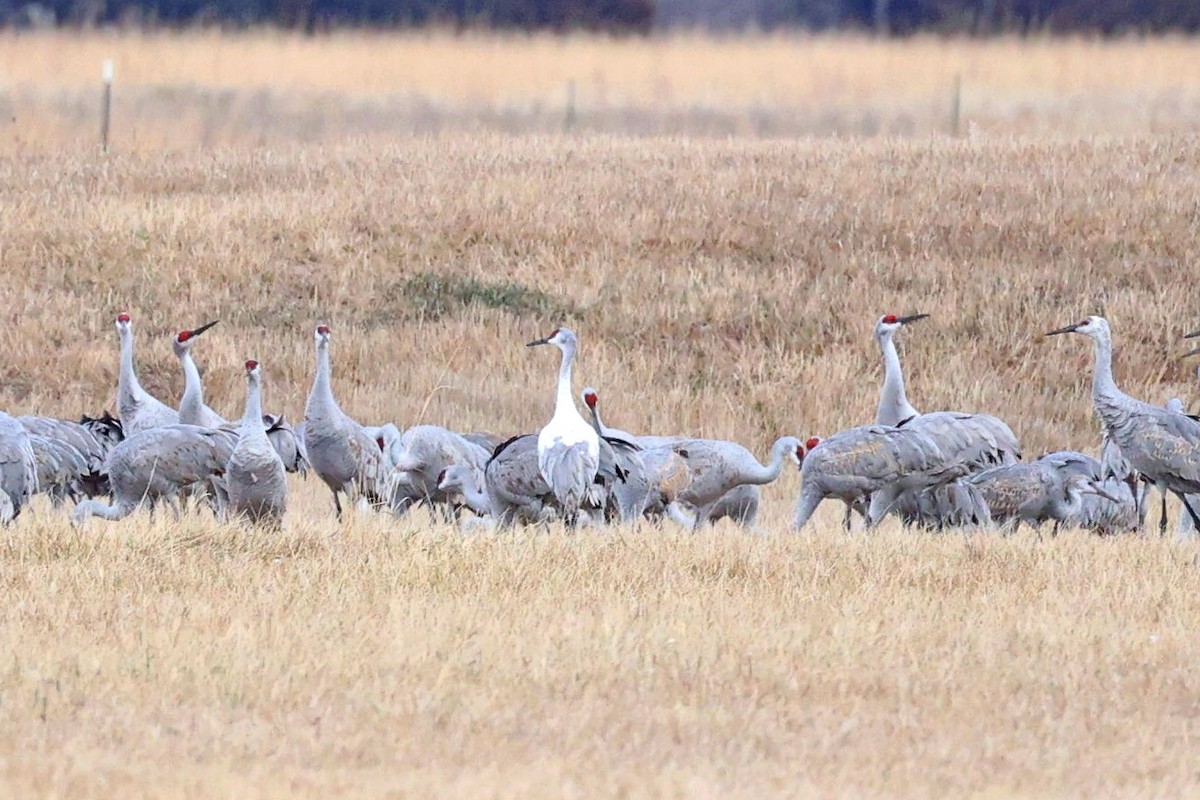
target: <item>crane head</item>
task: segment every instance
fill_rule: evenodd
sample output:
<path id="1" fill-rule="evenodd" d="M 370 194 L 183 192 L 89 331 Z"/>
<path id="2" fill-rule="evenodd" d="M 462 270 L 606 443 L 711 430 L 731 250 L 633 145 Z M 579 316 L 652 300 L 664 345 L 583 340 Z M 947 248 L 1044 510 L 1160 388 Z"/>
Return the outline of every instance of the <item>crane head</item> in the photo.
<path id="1" fill-rule="evenodd" d="M 1043 335 L 1050 336 L 1071 333 L 1080 333 L 1095 339 L 1107 336 L 1109 332 L 1109 325 L 1103 317 L 1097 316 L 1089 316 L 1081 322 L 1050 331 Z"/>
<path id="2" fill-rule="evenodd" d="M 877 321 L 876 328 L 876 335 L 879 336 L 892 334 L 903 326 L 929 317 L 929 314 L 923 313 L 900 316 L 893 314 L 888 314 L 883 316 Z"/>
<path id="3" fill-rule="evenodd" d="M 123 334 L 131 331 L 132 321 L 131 316 L 126 312 L 120 312 L 116 318 L 116 326 L 119 332 Z"/>
<path id="4" fill-rule="evenodd" d="M 820 444 L 821 439 L 817 437 L 810 437 L 805 443 L 806 450 L 810 452 Z"/>
<path id="5" fill-rule="evenodd" d="M 589 409 L 595 409 L 598 402 L 598 395 L 596 390 L 591 387 L 586 387 L 582 393 L 583 400 Z"/>
<path id="6" fill-rule="evenodd" d="M 328 344 L 331 334 L 330 326 L 322 324 L 317 327 L 315 333 L 315 339 L 318 345 Z"/>
<path id="7" fill-rule="evenodd" d="M 181 344 L 188 342 L 189 340 L 202 334 L 217 324 L 220 320 L 214 320 L 200 326 L 195 329 L 181 331 L 176 337 L 176 341 Z"/>
<path id="8" fill-rule="evenodd" d="M 544 338 L 527 343 L 527 347 L 532 347 L 541 345 L 552 344 L 561 348 L 573 347 L 577 342 L 577 338 L 574 332 L 566 328 L 556 328 L 551 334 Z"/>
<path id="9" fill-rule="evenodd" d="M 256 372 L 259 368 L 259 363 L 255 360 L 247 360 L 245 363 L 245 370 L 249 373 Z"/>

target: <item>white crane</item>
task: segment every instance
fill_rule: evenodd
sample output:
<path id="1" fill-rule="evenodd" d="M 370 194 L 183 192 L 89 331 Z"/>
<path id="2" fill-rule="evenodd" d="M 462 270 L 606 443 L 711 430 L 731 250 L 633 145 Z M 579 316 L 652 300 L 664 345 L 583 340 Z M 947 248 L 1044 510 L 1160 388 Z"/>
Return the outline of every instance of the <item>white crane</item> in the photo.
<path id="1" fill-rule="evenodd" d="M 14 418 L 0 411 L 0 524 L 8 524 L 15 520 L 37 491 L 37 463 L 27 430 Z"/>
<path id="2" fill-rule="evenodd" d="M 561 351 L 561 359 L 556 390 L 555 410 L 551 420 L 538 433 L 538 465 L 540 473 L 553 493 L 564 513 L 568 525 L 574 525 L 579 510 L 586 500 L 597 500 L 594 487 L 600 460 L 600 438 L 594 428 L 586 422 L 575 406 L 571 384 L 573 364 L 578 346 L 578 338 L 569 328 L 558 328 L 547 337 L 527 343 L 528 347 L 552 344 Z"/>
<path id="3" fill-rule="evenodd" d="M 109 453 L 105 465 L 114 498 L 112 505 L 93 500 L 84 500 L 76 506 L 72 519 L 78 526 L 93 515 L 110 520 L 119 520 L 127 516 L 145 502 L 153 510 L 159 502 L 165 502 L 178 514 L 177 499 L 183 490 L 198 484 L 206 485 L 213 496 L 222 497 L 224 492 L 222 479 L 235 443 L 227 431 L 188 425 L 176 424 L 152 428 L 125 439 Z"/>
<path id="4" fill-rule="evenodd" d="M 918 491 L 954 480 L 966 472 L 966 464 L 948 458 L 932 438 L 918 430 L 876 425 L 868 425 L 845 430 L 823 439 L 811 438 L 801 468 L 801 488 L 791 528 L 798 531 L 808 522 L 822 500 L 829 498 L 839 499 L 848 505 L 861 504 L 870 496 L 870 503 L 866 516 L 867 528 L 874 527 L 887 512 L 900 494 L 912 490 Z"/>
<path id="5" fill-rule="evenodd" d="M 191 355 L 191 348 L 196 338 L 217 324 L 220 320 L 213 320 L 193 330 L 185 330 L 178 333 L 172 342 L 173 351 L 180 361 L 185 379 L 185 386 L 178 411 L 179 423 L 210 427 L 217 427 L 228 423 L 223 417 L 204 403 L 204 393 L 200 373 Z"/>
<path id="6" fill-rule="evenodd" d="M 342 509 L 338 494 L 344 494 L 352 501 L 362 496 L 374 506 L 386 501 L 386 477 L 382 472 L 382 458 L 379 446 L 363 427 L 343 412 L 335 401 L 332 391 L 329 346 L 332 333 L 328 325 L 319 325 L 315 332 L 316 366 L 313 384 L 306 404 L 303 434 L 303 443 L 310 465 L 333 493 L 337 517 L 341 519 Z"/>
<path id="7" fill-rule="evenodd" d="M 179 416 L 177 411 L 151 395 L 143 389 L 137 377 L 134 364 L 134 336 L 131 315 L 123 312 L 116 317 L 116 325 L 120 340 L 120 366 L 117 405 L 124 436 L 131 437 L 140 432 L 154 428 L 179 423 Z"/>
<path id="8" fill-rule="evenodd" d="M 261 396 L 262 392 L 261 364 L 254 360 L 248 360 L 245 364 L 247 383 L 247 396 L 245 410 L 239 430 L 237 442 L 229 458 L 224 484 L 228 499 L 228 513 L 243 516 L 251 521 L 279 525 L 286 510 L 288 491 L 284 464 L 268 437 L 263 420 Z"/>
<path id="9" fill-rule="evenodd" d="M 750 451 L 741 445 L 730 441 L 702 439 L 687 439 L 677 442 L 672 448 L 685 462 L 691 474 L 691 481 L 679 495 L 676 502 L 694 508 L 694 527 L 698 529 L 709 523 L 713 508 L 732 489 L 745 484 L 764 485 L 776 481 L 786 461 L 799 465 L 804 457 L 804 446 L 795 436 L 783 436 L 772 445 L 770 463 L 765 465 L 759 462 Z"/>
<path id="10" fill-rule="evenodd" d="M 1170 492 L 1176 495 L 1195 524 L 1200 528 L 1199 510 L 1187 503 L 1186 495 L 1200 493 L 1200 423 L 1188 417 L 1133 398 L 1119 390 L 1112 373 L 1112 339 L 1108 322 L 1100 316 L 1090 316 L 1084 321 L 1048 332 L 1046 336 L 1075 333 L 1087 336 L 1094 341 L 1094 363 L 1092 387 L 1093 404 L 1109 435 L 1133 468 L 1161 492 Z"/>

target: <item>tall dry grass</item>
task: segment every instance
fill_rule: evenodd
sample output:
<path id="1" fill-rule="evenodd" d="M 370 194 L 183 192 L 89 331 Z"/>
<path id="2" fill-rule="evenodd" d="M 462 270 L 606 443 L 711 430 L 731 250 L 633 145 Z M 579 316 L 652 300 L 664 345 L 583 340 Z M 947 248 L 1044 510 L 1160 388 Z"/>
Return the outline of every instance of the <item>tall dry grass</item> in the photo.
<path id="1" fill-rule="evenodd" d="M 194 34 L 129 35 L 66 33 L 0 36 L 0 148 L 21 152 L 93 145 L 97 136 L 100 64 L 114 58 L 117 75 L 114 125 L 122 150 L 188 149 L 197 146 L 333 141 L 348 137 L 448 131 L 557 132 L 566 124 L 568 95 L 573 92 L 575 129 L 605 133 L 785 136 L 808 135 L 921 135 L 950 129 L 955 82 L 962 79 L 961 127 L 999 134 L 1116 135 L 1195 130 L 1200 111 L 1200 45 L 1190 39 L 1100 41 L 1047 39 L 978 41 L 923 38 L 884 42 L 856 37 L 777 36 L 628 38 L 422 34 L 343 34 L 314 38 L 256 33 L 238 36 Z"/>
<path id="2" fill-rule="evenodd" d="M 1194 549 L 1145 539 L 919 536 L 843 537 L 833 507 L 806 536 L 781 535 L 799 479 L 791 473 L 765 490 L 764 539 L 726 528 L 701 536 L 641 531 L 464 536 L 418 515 L 403 522 L 359 516 L 336 526 L 325 489 L 297 481 L 286 529 L 277 536 L 217 525 L 199 514 L 70 530 L 65 516 L 40 507 L 0 537 L 0 637 L 10 648 L 0 672 L 0 793 L 15 796 L 420 796 L 1109 795 L 1186 794 L 1196 789 L 1197 583 Z M 182 384 L 167 338 L 212 317 L 223 321 L 196 346 L 212 405 L 232 416 L 242 404 L 241 361 L 263 361 L 268 405 L 299 417 L 312 373 L 312 326 L 332 322 L 336 395 L 355 418 L 513 433 L 533 430 L 550 416 L 555 356 L 521 345 L 565 322 L 583 338 L 577 382 L 599 386 L 610 422 L 628 430 L 733 437 L 761 453 L 777 434 L 822 435 L 872 418 L 881 374 L 870 331 L 878 314 L 925 310 L 934 316 L 902 336 L 912 402 L 920 409 L 988 410 L 1007 419 L 1028 450 L 1096 446 L 1088 396 L 1089 343 L 1041 339 L 1040 332 L 1100 310 L 1115 326 L 1118 378 L 1131 393 L 1156 401 L 1197 394 L 1179 336 L 1200 325 L 1193 295 L 1200 146 L 1189 136 L 1069 143 L 974 140 L 776 142 L 477 136 L 180 154 L 50 155 L 0 160 L 1 408 L 72 416 L 112 405 L 117 365 L 114 313 L 134 314 L 143 384 L 173 402 Z"/>

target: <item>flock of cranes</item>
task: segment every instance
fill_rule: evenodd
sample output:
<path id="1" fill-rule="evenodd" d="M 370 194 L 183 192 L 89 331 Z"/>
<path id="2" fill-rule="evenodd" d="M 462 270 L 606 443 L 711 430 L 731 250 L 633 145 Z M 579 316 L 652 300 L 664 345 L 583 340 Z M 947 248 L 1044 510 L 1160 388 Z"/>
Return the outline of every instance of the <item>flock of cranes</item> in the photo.
<path id="1" fill-rule="evenodd" d="M 875 422 L 806 441 L 787 435 L 776 440 L 766 465 L 735 442 L 672 435 L 636 435 L 605 425 L 595 388 L 582 390 L 586 419 L 576 404 L 572 378 L 579 342 L 575 333 L 563 327 L 527 346 L 552 346 L 560 351 L 553 415 L 541 430 L 501 441 L 487 433 L 458 433 L 438 426 L 361 425 L 340 408 L 333 393 L 330 327 L 315 328 L 315 374 L 302 423 L 293 428 L 282 415 L 263 413 L 263 367 L 255 360 L 245 362 L 246 400 L 241 420 L 229 422 L 205 404 L 201 376 L 190 349 L 215 322 L 178 333 L 171 344 L 183 370 L 185 387 L 178 410 L 145 392 L 136 375 L 132 319 L 124 312 L 115 319 L 121 347 L 116 419 L 108 414 L 79 421 L 0 414 L 0 522 L 12 522 L 37 492 L 46 493 L 56 506 L 74 500 L 77 525 L 93 516 L 116 521 L 143 507 L 165 505 L 177 513 L 181 499 L 207 505 L 218 516 L 278 527 L 288 507 L 288 472 L 313 473 L 330 489 L 339 519 L 345 502 L 400 515 L 421 504 L 450 521 L 468 510 L 483 524 L 500 528 L 559 520 L 568 526 L 669 519 L 695 529 L 727 517 L 753 530 L 757 524 L 761 487 L 775 481 L 788 463 L 799 467 L 802 481 L 791 528 L 804 529 L 822 500 L 842 500 L 845 528 L 852 528 L 856 513 L 870 529 L 892 514 L 908 525 L 935 529 L 1064 525 L 1109 533 L 1137 530 L 1144 524 L 1149 487 L 1163 495 L 1160 531 L 1165 531 L 1167 495 L 1181 501 L 1180 536 L 1193 536 L 1200 527 L 1200 420 L 1187 415 L 1177 400 L 1162 408 L 1121 393 L 1112 374 L 1112 339 L 1107 321 L 1097 316 L 1046 334 L 1083 334 L 1095 342 L 1092 400 L 1105 429 L 1099 457 L 1065 450 L 1023 462 L 1019 440 L 1008 425 L 993 415 L 950 411 L 920 412 L 909 402 L 894 338 L 899 331 L 929 315 L 882 316 L 874 328 L 885 371 Z"/>

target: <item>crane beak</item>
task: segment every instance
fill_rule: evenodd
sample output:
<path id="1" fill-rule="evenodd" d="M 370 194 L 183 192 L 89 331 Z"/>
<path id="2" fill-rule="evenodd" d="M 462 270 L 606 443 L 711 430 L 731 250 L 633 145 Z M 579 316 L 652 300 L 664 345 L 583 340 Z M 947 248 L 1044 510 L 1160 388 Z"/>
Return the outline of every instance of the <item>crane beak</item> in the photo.
<path id="1" fill-rule="evenodd" d="M 1187 334 L 1182 338 L 1188 339 L 1193 338 L 1200 337 L 1200 330 L 1198 330 Z"/>
<path id="2" fill-rule="evenodd" d="M 527 343 L 526 347 L 532 347 L 541 345 L 545 345 L 549 343 L 549 338 L 547 337 Z"/>
<path id="3" fill-rule="evenodd" d="M 898 324 L 904 325 L 930 317 L 930 315 L 926 313 L 918 313 L 898 318 Z"/>
<path id="4" fill-rule="evenodd" d="M 1102 497 L 1116 504 L 1120 504 L 1120 500 L 1106 491 L 1093 484 L 1083 491 Z"/>
<path id="5" fill-rule="evenodd" d="M 1200 347 L 1191 350 L 1183 354 L 1184 358 L 1195 355 L 1200 355 Z"/>
<path id="6" fill-rule="evenodd" d="M 1043 335 L 1050 336 L 1068 333 L 1076 332 L 1080 324 L 1075 324 L 1047 332 Z"/>
<path id="7" fill-rule="evenodd" d="M 193 337 L 200 335 L 217 324 L 220 320 L 213 320 L 194 329 L 190 332 Z"/>

